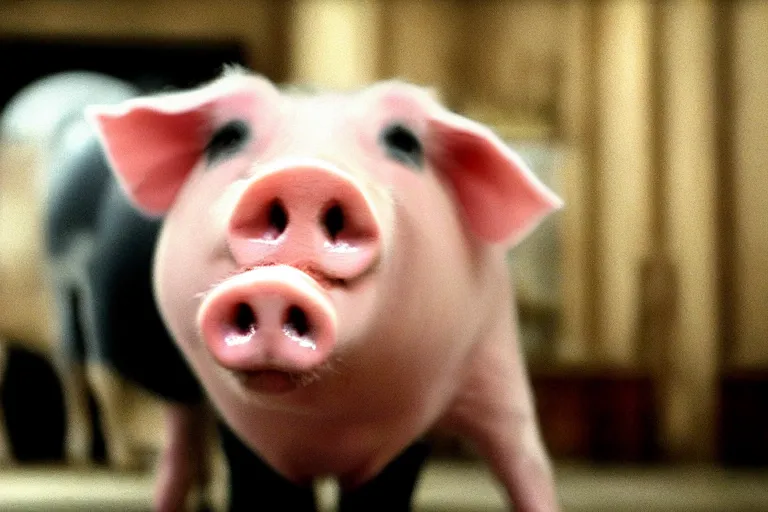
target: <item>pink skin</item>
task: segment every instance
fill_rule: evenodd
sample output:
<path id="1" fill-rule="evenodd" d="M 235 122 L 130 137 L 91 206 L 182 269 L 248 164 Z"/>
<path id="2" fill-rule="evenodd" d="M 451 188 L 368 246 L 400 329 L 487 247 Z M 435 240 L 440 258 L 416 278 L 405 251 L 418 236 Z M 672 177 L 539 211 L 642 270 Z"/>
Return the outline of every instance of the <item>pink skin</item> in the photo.
<path id="1" fill-rule="evenodd" d="M 194 488 L 204 489 L 208 485 L 209 473 L 206 450 L 206 422 L 200 419 L 207 417 L 208 412 L 204 406 L 193 406 L 178 404 L 169 404 L 165 409 L 166 441 L 158 466 L 153 508 L 156 512 L 172 512 L 186 509 L 187 494 Z"/>
<path id="2" fill-rule="evenodd" d="M 529 385 L 518 346 L 509 278 L 503 254 L 561 203 L 490 130 L 444 109 L 422 88 L 390 81 L 353 94 L 285 95 L 264 79 L 240 73 L 230 73 L 197 90 L 129 101 L 117 107 L 95 109 L 90 113 L 124 189 L 141 210 L 167 216 L 156 254 L 156 295 L 165 320 L 221 415 L 241 438 L 284 476 L 298 484 L 331 474 L 345 487 L 355 487 L 377 473 L 407 445 L 436 425 L 455 430 L 478 444 L 518 510 L 557 510 L 552 472 L 538 432 Z M 380 132 L 394 120 L 408 127 L 422 143 L 425 164 L 420 171 L 389 157 L 379 140 Z M 254 134 L 237 151 L 208 163 L 204 151 L 212 132 L 234 117 L 246 122 Z M 344 221 L 328 220 L 328 210 L 338 204 Z"/>

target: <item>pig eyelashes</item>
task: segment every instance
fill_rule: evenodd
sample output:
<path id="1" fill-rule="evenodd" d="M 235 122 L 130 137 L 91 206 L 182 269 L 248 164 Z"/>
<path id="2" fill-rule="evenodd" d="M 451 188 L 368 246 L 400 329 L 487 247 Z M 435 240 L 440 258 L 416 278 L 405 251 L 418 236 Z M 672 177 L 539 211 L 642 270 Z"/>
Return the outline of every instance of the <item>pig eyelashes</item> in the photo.
<path id="1" fill-rule="evenodd" d="M 246 122 L 239 119 L 229 121 L 218 128 L 212 135 L 205 148 L 205 153 L 209 166 L 235 154 L 240 150 L 251 137 L 251 132 L 250 128 Z"/>
<path id="2" fill-rule="evenodd" d="M 380 142 L 384 147 L 389 157 L 416 170 L 422 170 L 424 163 L 424 153 L 422 144 L 416 135 L 407 127 L 401 123 L 394 123 L 385 127 L 380 134 Z"/>

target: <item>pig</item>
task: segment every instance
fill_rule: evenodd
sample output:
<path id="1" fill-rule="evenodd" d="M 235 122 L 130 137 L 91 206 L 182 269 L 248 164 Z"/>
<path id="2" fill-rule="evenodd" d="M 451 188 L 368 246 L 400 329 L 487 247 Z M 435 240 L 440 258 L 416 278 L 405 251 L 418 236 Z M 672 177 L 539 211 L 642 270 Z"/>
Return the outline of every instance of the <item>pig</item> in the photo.
<path id="1" fill-rule="evenodd" d="M 122 189 L 139 212 L 164 219 L 154 256 L 154 293 L 163 320 L 223 421 L 276 475 L 302 489 L 321 477 L 337 479 L 343 495 L 363 487 L 430 431 L 448 431 L 469 440 L 488 463 L 516 509 L 530 511 L 558 510 L 553 471 L 539 431 L 532 394 L 519 343 L 513 295 L 505 254 L 563 203 L 491 129 L 445 108 L 427 88 L 394 79 L 356 90 L 312 91 L 280 87 L 257 73 L 230 67 L 221 76 L 196 88 L 134 98 L 114 105 L 92 106 L 86 111 Z M 266 501 L 276 486 L 263 483 L 256 492 Z"/>
<path id="2" fill-rule="evenodd" d="M 48 180 L 49 191 L 46 209 L 46 254 L 58 305 L 62 342 L 71 360 L 84 362 L 88 381 L 97 396 L 111 466 L 121 470 L 136 469 L 139 462 L 125 426 L 130 407 L 128 398 L 136 394 L 135 389 L 147 391 L 160 399 L 165 415 L 165 441 L 158 466 L 156 503 L 158 510 L 176 509 L 190 491 L 205 485 L 208 473 L 205 463 L 205 402 L 197 381 L 171 340 L 154 302 L 151 283 L 152 255 L 160 227 L 159 221 L 139 215 L 127 202 L 110 172 L 97 138 L 82 116 L 74 116 L 63 129 L 58 130 L 60 142 L 52 149 L 54 179 Z"/>
<path id="3" fill-rule="evenodd" d="M 128 84 L 107 76 L 83 72 L 69 72 L 48 76 L 29 84 L 12 97 L 2 116 L 2 138 L 6 154 L 3 160 L 14 162 L 5 168 L 3 186 L 5 236 L 16 240 L 2 248 L 5 263 L 3 303 L 8 305 L 3 312 L 1 330 L 17 343 L 42 349 L 54 362 L 64 390 L 67 431 L 65 447 L 68 462 L 80 465 L 88 462 L 91 441 L 87 391 L 89 381 L 100 405 L 107 459 L 114 467 L 127 468 L 133 463 L 120 414 L 124 398 L 121 387 L 102 364 L 91 364 L 106 345 L 98 342 L 101 316 L 94 323 L 94 302 L 106 303 L 106 299 L 85 285 L 94 245 L 85 227 L 96 215 L 97 203 L 81 200 L 99 195 L 93 193 L 111 179 L 109 172 L 93 172 L 94 164 L 82 158 L 82 109 L 89 100 L 109 103 L 137 95 L 138 91 Z M 81 180 L 68 180 L 69 175 L 84 176 Z M 73 191 L 78 192 L 80 201 L 72 200 Z"/>
<path id="4" fill-rule="evenodd" d="M 87 391 L 90 387 L 99 406 L 107 462 L 114 470 L 134 470 L 141 464 L 125 424 L 130 401 L 139 386 L 160 398 L 165 410 L 167 429 L 157 477 L 157 510 L 180 510 L 188 494 L 207 483 L 207 470 L 201 417 L 207 409 L 198 383 L 170 337 L 154 303 L 151 281 L 152 254 L 161 222 L 139 214 L 129 204 L 110 171 L 96 135 L 83 115 L 83 108 L 91 102 L 110 103 L 138 96 L 140 88 L 114 77 L 89 71 L 68 71 L 40 78 L 15 95 L 3 113 L 1 126 L 3 173 L 0 224 L 10 229 L 0 231 L 5 245 L 0 249 L 1 303 L 6 306 L 0 318 L 0 335 L 51 357 L 63 384 L 67 422 L 66 456 L 70 464 L 83 465 L 89 460 L 91 441 Z M 0 427 L 0 462 L 12 460 L 12 449 Z"/>

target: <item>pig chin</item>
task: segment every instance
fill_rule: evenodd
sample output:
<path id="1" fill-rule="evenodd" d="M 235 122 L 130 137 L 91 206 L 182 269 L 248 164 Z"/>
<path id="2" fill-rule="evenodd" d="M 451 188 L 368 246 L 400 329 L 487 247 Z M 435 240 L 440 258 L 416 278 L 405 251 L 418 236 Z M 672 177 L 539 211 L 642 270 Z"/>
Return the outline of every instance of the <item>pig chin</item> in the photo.
<path id="1" fill-rule="evenodd" d="M 337 364 L 338 347 L 367 315 L 362 310 L 367 302 L 364 297 L 370 295 L 369 273 L 362 275 L 352 291 L 338 280 L 312 268 L 275 264 L 266 264 L 241 270 L 217 284 L 204 297 L 197 311 L 197 325 L 200 337 L 215 362 L 235 385 L 252 392 L 273 394 L 284 393 L 309 386 L 330 372 Z M 358 308 L 353 319 L 340 332 L 337 312 L 357 303 Z"/>

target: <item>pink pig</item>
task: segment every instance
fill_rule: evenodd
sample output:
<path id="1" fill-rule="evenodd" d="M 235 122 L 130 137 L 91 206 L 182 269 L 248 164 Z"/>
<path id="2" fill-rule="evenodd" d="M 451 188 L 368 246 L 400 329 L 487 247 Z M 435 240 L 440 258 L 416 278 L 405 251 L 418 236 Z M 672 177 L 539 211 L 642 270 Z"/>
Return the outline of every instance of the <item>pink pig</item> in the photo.
<path id="1" fill-rule="evenodd" d="M 530 388 L 517 338 L 512 290 L 504 253 L 562 203 L 491 130 L 445 109 L 425 89 L 399 82 L 383 82 L 358 92 L 313 94 L 281 91 L 265 79 L 240 70 L 228 70 L 222 77 L 197 89 L 129 100 L 116 106 L 92 108 L 89 112 L 122 187 L 141 211 L 166 217 L 155 257 L 155 292 L 163 318 L 223 419 L 247 445 L 288 481 L 304 485 L 321 476 L 337 477 L 342 488 L 354 488 L 373 478 L 383 467 L 428 430 L 444 427 L 471 440 L 489 463 L 518 510 L 557 510 L 552 471 L 538 431 Z"/>

